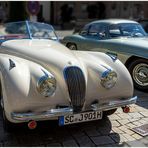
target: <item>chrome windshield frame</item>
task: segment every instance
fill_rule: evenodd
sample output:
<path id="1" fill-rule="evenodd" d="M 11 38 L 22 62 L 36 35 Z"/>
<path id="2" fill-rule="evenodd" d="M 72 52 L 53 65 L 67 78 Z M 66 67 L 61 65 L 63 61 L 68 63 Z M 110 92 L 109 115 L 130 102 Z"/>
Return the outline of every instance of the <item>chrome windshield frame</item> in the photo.
<path id="1" fill-rule="evenodd" d="M 28 21 L 26 20 L 25 22 L 27 31 L 29 36 L 29 39 L 32 39 L 32 36 L 30 30 Z"/>

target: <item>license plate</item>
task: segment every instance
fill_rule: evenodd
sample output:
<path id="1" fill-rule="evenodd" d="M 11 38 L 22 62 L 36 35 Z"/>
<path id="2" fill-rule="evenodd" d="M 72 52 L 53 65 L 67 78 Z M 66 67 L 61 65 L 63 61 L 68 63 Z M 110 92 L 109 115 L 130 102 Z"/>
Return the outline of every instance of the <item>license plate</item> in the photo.
<path id="1" fill-rule="evenodd" d="M 98 111 L 93 111 L 91 112 L 87 112 L 76 114 L 75 114 L 64 116 L 59 117 L 59 124 L 60 126 L 65 125 L 77 123 L 91 121 L 95 120 L 102 119 L 102 112 Z"/>

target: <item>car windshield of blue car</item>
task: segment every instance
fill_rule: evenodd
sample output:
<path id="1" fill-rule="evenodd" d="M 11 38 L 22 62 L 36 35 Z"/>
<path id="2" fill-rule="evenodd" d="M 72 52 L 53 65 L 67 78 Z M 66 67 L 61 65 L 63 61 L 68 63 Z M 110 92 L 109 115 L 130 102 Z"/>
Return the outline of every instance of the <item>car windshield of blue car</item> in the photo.
<path id="1" fill-rule="evenodd" d="M 126 37 L 144 37 L 148 35 L 146 33 L 140 24 L 132 23 L 123 23 L 121 24 L 113 24 L 109 26 L 109 34 L 111 38 Z"/>
<path id="2" fill-rule="evenodd" d="M 36 22 L 24 21 L 23 22 L 19 22 L 7 23 L 0 26 L 0 38 L 1 42 L 6 40 L 17 39 L 30 39 L 34 38 L 39 39 L 44 39 L 57 40 L 57 37 L 52 26 L 48 24 Z"/>

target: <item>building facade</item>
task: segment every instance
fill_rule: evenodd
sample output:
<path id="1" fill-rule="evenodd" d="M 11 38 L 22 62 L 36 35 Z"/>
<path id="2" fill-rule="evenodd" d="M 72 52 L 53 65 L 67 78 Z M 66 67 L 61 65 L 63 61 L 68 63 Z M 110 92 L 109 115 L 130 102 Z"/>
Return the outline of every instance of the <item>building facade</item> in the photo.
<path id="1" fill-rule="evenodd" d="M 85 1 L 82 2 L 80 1 L 75 2 L 77 1 L 71 2 L 73 1 L 67 2 L 56 2 L 55 0 L 54 5 L 53 13 L 54 15 L 54 23 L 57 24 L 61 21 L 60 20 L 62 12 L 62 8 L 65 4 L 66 5 L 73 10 L 72 14 L 72 18 L 81 19 L 85 20 L 86 19 L 91 19 L 118 18 L 136 19 L 141 18 L 148 18 L 148 2 L 144 1 L 145 2 L 139 1 L 95 1 Z"/>
<path id="2" fill-rule="evenodd" d="M 74 21 L 81 20 L 94 19 L 115 18 L 124 18 L 133 19 L 144 18 L 148 18 L 148 2 L 146 1 L 96 1 L 39 1 L 40 7 L 40 11 L 37 15 L 38 21 L 42 20 L 50 23 L 58 25 L 64 23 L 71 23 Z M 10 13 L 9 11 L 10 7 L 10 2 L 8 1 L 1 1 L 0 4 L 0 19 L 4 20 L 4 21 L 9 17 Z"/>

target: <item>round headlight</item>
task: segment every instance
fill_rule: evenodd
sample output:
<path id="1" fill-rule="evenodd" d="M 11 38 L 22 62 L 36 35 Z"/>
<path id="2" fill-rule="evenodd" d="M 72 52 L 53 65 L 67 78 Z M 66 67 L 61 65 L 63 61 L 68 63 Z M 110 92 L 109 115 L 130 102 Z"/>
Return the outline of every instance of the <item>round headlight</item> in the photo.
<path id="1" fill-rule="evenodd" d="M 46 97 L 52 96 L 54 93 L 56 89 L 56 81 L 54 77 L 50 76 L 43 76 L 38 80 L 37 85 L 37 89 L 39 93 Z"/>
<path id="2" fill-rule="evenodd" d="M 108 70 L 104 72 L 103 73 L 101 77 L 101 84 L 104 88 L 109 89 L 113 87 L 114 87 L 115 83 L 116 85 L 117 80 L 117 76 L 116 72 L 113 71 L 109 69 L 110 70 Z"/>

